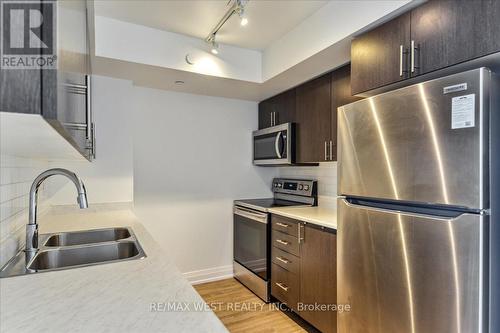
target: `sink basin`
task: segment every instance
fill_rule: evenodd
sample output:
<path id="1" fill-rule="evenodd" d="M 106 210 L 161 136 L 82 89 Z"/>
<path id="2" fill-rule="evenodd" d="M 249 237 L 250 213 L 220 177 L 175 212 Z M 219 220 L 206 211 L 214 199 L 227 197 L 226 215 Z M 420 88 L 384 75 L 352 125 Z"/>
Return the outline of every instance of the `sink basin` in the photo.
<path id="1" fill-rule="evenodd" d="M 67 248 L 49 249 L 39 252 L 31 262 L 28 268 L 35 271 L 54 269 L 77 266 L 94 264 L 132 258 L 139 255 L 140 251 L 134 242 L 126 241 L 122 242 L 117 242 L 95 245 Z"/>
<path id="2" fill-rule="evenodd" d="M 127 228 L 110 228 L 108 229 L 104 229 L 83 231 L 71 232 L 58 233 L 53 235 L 48 238 L 44 245 L 47 247 L 54 247 L 69 246 L 87 244 L 115 241 L 128 238 L 132 235 L 130 233 Z"/>
<path id="3" fill-rule="evenodd" d="M 0 270 L 0 278 L 29 274 L 34 274 L 59 270 L 77 268 L 86 266 L 141 259 L 147 257 L 134 233 L 130 227 L 116 227 L 111 228 L 70 232 L 62 232 L 50 234 L 43 234 L 39 236 L 41 246 L 36 254 L 30 262 L 26 262 L 25 252 L 21 250 L 6 264 Z"/>

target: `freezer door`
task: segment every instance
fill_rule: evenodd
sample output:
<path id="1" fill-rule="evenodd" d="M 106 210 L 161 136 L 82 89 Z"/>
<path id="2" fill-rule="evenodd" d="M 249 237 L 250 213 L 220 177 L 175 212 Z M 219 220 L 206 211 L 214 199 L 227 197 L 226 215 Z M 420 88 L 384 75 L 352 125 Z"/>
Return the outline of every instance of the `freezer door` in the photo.
<path id="1" fill-rule="evenodd" d="M 491 74 L 489 70 L 483 68 L 408 87 L 353 103 L 339 108 L 338 116 L 339 138 L 338 190 L 340 195 L 380 198 L 438 204 L 443 204 L 482 209 L 489 208 L 488 195 L 488 111 Z"/>
<path id="2" fill-rule="evenodd" d="M 482 268 L 483 263 L 482 236 L 486 217 L 472 214 L 464 214 L 452 219 L 419 216 L 354 205 L 339 198 L 338 245 L 338 304 L 349 310 L 338 312 L 338 333 L 444 333 L 483 332 L 480 314 L 483 308 L 482 297 Z"/>

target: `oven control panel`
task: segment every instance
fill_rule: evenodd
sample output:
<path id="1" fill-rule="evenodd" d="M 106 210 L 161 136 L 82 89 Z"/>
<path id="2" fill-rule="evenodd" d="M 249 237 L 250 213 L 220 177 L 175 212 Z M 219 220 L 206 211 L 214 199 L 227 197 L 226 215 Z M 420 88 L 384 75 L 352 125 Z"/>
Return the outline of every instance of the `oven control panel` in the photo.
<path id="1" fill-rule="evenodd" d="M 276 193 L 283 193 L 296 195 L 307 196 L 315 196 L 317 193 L 317 181 L 313 180 L 286 179 L 280 178 L 275 178 L 273 181 L 272 190 Z"/>

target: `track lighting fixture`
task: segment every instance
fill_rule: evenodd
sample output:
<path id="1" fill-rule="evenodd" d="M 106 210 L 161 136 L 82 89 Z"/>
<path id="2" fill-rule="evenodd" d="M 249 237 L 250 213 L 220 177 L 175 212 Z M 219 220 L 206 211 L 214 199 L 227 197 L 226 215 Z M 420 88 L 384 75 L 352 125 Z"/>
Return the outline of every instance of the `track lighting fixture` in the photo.
<path id="1" fill-rule="evenodd" d="M 210 46 L 211 53 L 217 55 L 219 52 L 218 45 L 215 41 L 215 37 L 217 33 L 231 16 L 234 14 L 238 14 L 240 18 L 240 25 L 245 27 L 248 23 L 248 19 L 245 15 L 245 7 L 248 0 L 230 0 L 229 3 L 231 4 L 229 8 L 224 15 L 217 24 L 211 31 L 205 40 Z"/>

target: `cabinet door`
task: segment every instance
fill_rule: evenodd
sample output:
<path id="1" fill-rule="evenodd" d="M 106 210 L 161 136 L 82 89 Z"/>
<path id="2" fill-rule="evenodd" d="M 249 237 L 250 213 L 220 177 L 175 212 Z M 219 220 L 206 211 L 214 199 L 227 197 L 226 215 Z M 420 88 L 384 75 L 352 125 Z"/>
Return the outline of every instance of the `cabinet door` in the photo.
<path id="1" fill-rule="evenodd" d="M 25 69 L 0 69 L 0 111 L 7 112 L 25 113 L 32 114 L 41 114 L 41 70 Z"/>
<path id="2" fill-rule="evenodd" d="M 268 99 L 261 102 L 259 104 L 258 109 L 259 107 L 258 121 L 259 125 L 259 129 L 267 128 L 272 126 L 272 114 L 273 110 L 272 105 L 272 100 Z"/>
<path id="3" fill-rule="evenodd" d="M 278 125 L 295 121 L 296 97 L 295 89 L 292 89 L 280 94 L 276 96 L 276 102 L 274 106 L 274 111 L 276 112 L 275 117 L 275 125 Z"/>
<path id="4" fill-rule="evenodd" d="M 259 129 L 265 128 L 278 125 L 285 123 L 294 121 L 295 111 L 295 89 L 291 89 L 280 94 L 263 101 L 259 105 Z"/>
<path id="5" fill-rule="evenodd" d="M 416 52 L 415 58 L 417 67 L 413 75 L 422 74 L 492 53 L 500 51 L 500 25 L 498 21 L 500 14 L 500 1 L 496 0 L 472 1 L 465 0 L 449 1 L 434 0 L 426 3 L 411 11 L 411 38 L 419 48 Z"/>
<path id="6" fill-rule="evenodd" d="M 331 107 L 331 74 L 329 73 L 311 81 L 307 82 L 296 88 L 296 163 L 315 163 L 327 160 L 327 156 L 328 152 L 327 145 L 330 139 Z"/>
<path id="7" fill-rule="evenodd" d="M 337 282 L 336 279 L 336 234 L 332 231 L 326 229 L 322 230 L 318 227 L 307 224 L 303 227 L 301 246 L 300 293 L 299 302 L 307 306 L 316 304 L 326 306 L 336 305 Z M 336 332 L 337 311 L 303 310 L 298 313 L 307 321 L 324 333 Z"/>
<path id="8" fill-rule="evenodd" d="M 403 54 L 402 64 L 400 60 L 401 54 L 400 46 L 405 50 L 409 47 L 410 33 L 410 14 L 406 13 L 380 26 L 357 37 L 352 41 L 351 48 L 351 65 L 352 69 L 351 73 L 352 93 L 353 95 L 399 81 L 407 78 L 406 65 L 406 54 Z"/>
<path id="9" fill-rule="evenodd" d="M 332 103 L 331 112 L 331 149 L 330 160 L 337 161 L 337 108 L 344 105 L 354 102 L 361 99 L 361 98 L 351 95 L 351 67 L 350 64 L 338 69 L 332 72 L 331 83 L 331 105 Z"/>
<path id="10" fill-rule="evenodd" d="M 64 0 L 58 2 L 58 69 L 43 71 L 42 75 L 43 85 L 43 100 L 42 109 L 43 115 L 53 127 L 85 156 L 89 158 L 89 149 L 91 137 L 91 118 L 89 114 L 89 104 L 86 74 L 90 74 L 90 57 L 88 35 L 86 0 L 80 0 L 76 1 Z"/>

